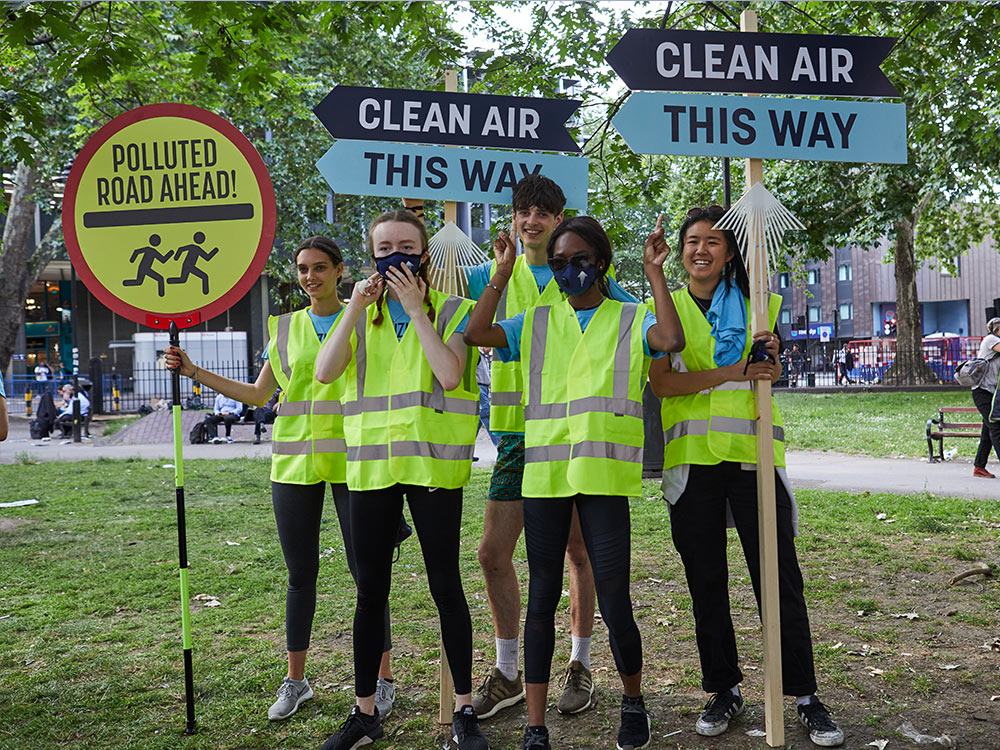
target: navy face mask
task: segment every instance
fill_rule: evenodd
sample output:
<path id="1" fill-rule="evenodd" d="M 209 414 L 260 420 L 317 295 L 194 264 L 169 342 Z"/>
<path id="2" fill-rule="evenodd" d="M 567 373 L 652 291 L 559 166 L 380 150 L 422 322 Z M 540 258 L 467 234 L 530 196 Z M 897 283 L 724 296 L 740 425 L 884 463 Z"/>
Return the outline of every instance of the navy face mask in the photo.
<path id="1" fill-rule="evenodd" d="M 588 291 L 596 281 L 598 272 L 596 266 L 589 264 L 583 267 L 572 263 L 568 263 L 559 269 L 553 268 L 553 275 L 560 289 L 568 295 L 575 296 L 582 294 Z"/>
<path id="2" fill-rule="evenodd" d="M 400 252 L 394 252 L 387 256 L 379 258 L 375 258 L 375 263 L 377 271 L 383 278 L 387 278 L 387 273 L 391 267 L 402 273 L 403 266 L 407 266 L 415 276 L 421 264 L 422 254 L 416 255 Z"/>

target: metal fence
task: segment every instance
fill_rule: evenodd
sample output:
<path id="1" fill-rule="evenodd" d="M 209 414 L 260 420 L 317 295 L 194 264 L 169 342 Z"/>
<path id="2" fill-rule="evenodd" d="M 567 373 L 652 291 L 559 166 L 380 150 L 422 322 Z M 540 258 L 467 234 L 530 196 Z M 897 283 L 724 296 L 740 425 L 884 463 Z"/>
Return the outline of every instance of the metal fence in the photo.
<path id="1" fill-rule="evenodd" d="M 138 366 L 128 373 L 114 371 L 92 378 L 90 373 L 79 375 L 81 387 L 90 399 L 94 413 L 136 413 L 143 405 L 154 408 L 159 401 L 172 399 L 171 372 L 159 366 Z M 38 381 L 32 376 L 14 376 L 5 380 L 8 410 L 10 414 L 30 416 L 36 412 L 42 395 L 46 392 L 52 394 L 58 407 L 60 397 L 57 391 L 63 384 L 72 382 L 72 376 L 63 376 L 53 380 Z M 211 408 L 217 392 L 182 376 L 180 380 L 181 404 L 193 408 Z M 224 362 L 212 368 L 214 373 L 241 382 L 254 382 L 260 369 L 240 363 Z M 99 380 L 101 392 L 99 396 L 94 382 Z M 202 406 L 196 407 L 196 397 L 200 399 Z"/>
<path id="2" fill-rule="evenodd" d="M 782 375 L 776 387 L 803 388 L 826 388 L 855 385 L 902 385 L 902 378 L 892 367 L 896 358 L 896 341 L 892 339 L 869 339 L 850 342 L 840 349 L 829 343 L 818 342 L 801 353 L 787 350 L 781 354 Z M 131 372 L 100 373 L 101 396 L 98 404 L 94 404 L 95 413 L 137 412 L 143 405 L 154 407 L 159 400 L 171 400 L 170 372 L 159 366 L 136 366 Z M 960 362 L 976 356 L 982 337 L 946 337 L 938 339 L 924 339 L 922 343 L 923 358 L 941 384 L 953 384 L 953 372 Z M 57 387 L 73 379 L 66 376 L 42 382 L 31 376 L 15 375 L 5 381 L 8 411 L 12 414 L 31 416 L 37 408 L 40 396 L 47 391 L 58 401 Z M 211 408 L 216 392 L 189 379 L 181 377 L 181 403 L 192 405 L 196 397 L 201 399 L 202 408 Z M 254 382 L 260 367 L 236 362 L 223 362 L 212 369 L 218 374 L 240 382 Z M 90 376 L 81 374 L 80 381 L 93 403 L 97 392 Z M 850 352 L 846 367 L 842 351 Z"/>
<path id="3" fill-rule="evenodd" d="M 777 386 L 798 387 L 834 387 L 840 385 L 903 385 L 906 378 L 893 367 L 897 358 L 897 341 L 891 337 L 850 341 L 839 349 L 830 343 L 817 342 L 805 352 L 783 352 L 781 358 L 783 373 Z M 920 352 L 925 363 L 933 373 L 933 377 L 942 385 L 954 385 L 953 373 L 962 361 L 976 356 L 982 339 L 978 337 L 949 336 L 923 339 Z"/>

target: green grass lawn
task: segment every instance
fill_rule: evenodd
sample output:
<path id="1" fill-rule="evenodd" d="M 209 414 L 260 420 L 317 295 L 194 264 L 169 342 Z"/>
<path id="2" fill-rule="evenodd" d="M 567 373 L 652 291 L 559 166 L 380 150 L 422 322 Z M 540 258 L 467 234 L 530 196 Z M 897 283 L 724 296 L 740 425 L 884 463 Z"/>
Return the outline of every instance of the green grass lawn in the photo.
<path id="1" fill-rule="evenodd" d="M 266 460 L 188 461 L 186 467 L 192 618 L 198 733 L 185 737 L 173 473 L 162 461 L 135 460 L 0 466 L 2 500 L 37 497 L 37 505 L 0 509 L 0 695 L 0 748 L 315 748 L 341 723 L 353 701 L 351 638 L 353 592 L 332 507 L 323 522 L 319 598 L 308 672 L 317 695 L 286 723 L 268 723 L 265 712 L 283 675 L 285 573 L 270 506 Z M 958 736 L 962 747 L 987 747 L 995 727 L 968 714 L 1000 691 L 997 658 L 987 643 L 1000 634 L 1000 593 L 994 580 L 978 577 L 951 588 L 946 579 L 979 560 L 1000 561 L 1000 505 L 985 501 L 801 491 L 801 555 L 823 698 L 836 708 L 853 748 L 894 733 L 902 715 L 920 727 Z M 633 499 L 633 601 L 644 640 L 646 693 L 656 732 L 684 731 L 661 746 L 705 747 L 692 731 L 693 719 L 703 702 L 689 601 L 681 567 L 670 541 L 667 510 L 651 482 L 644 498 Z M 444 743 L 437 718 L 438 629 L 416 538 L 410 538 L 394 568 L 392 608 L 395 670 L 402 693 L 378 749 L 421 750 Z M 731 535 L 733 609 L 751 708 L 739 729 L 710 746 L 718 748 L 759 748 L 762 740 L 746 737 L 745 730 L 762 724 L 760 653 L 756 609 L 735 535 Z M 477 469 L 466 492 L 461 559 L 473 621 L 476 682 L 487 672 L 494 653 L 489 611 L 475 551 L 482 529 L 488 473 Z M 560 748 L 613 747 L 618 690 L 603 624 L 595 629 L 594 668 L 600 699 L 598 708 L 571 720 L 550 712 L 550 725 Z M 519 708 L 484 725 L 493 750 L 518 749 L 525 713 Z M 569 657 L 565 598 L 558 626 L 554 680 Z M 804 737 L 785 708 L 790 744 L 804 748 Z M 515 555 L 523 582 L 527 577 L 522 543 Z M 209 606 L 201 594 L 216 597 L 220 606 Z"/>
<path id="2" fill-rule="evenodd" d="M 928 455 L 925 431 L 927 418 L 936 417 L 939 406 L 974 406 L 968 391 L 943 391 L 938 392 L 863 393 L 855 392 L 820 394 L 781 392 L 775 397 L 784 420 L 788 448 L 798 450 L 826 450 L 883 457 L 918 457 Z M 945 440 L 945 448 L 956 447 L 959 456 L 973 458 L 979 441 L 964 438 Z M 963 415 L 962 422 L 980 422 L 977 414 Z"/>

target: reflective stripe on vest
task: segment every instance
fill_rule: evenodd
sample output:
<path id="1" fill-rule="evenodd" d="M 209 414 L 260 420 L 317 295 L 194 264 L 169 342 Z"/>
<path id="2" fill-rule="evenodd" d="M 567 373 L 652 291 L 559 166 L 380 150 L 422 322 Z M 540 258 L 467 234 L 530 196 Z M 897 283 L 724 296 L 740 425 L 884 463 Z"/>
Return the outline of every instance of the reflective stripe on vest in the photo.
<path id="1" fill-rule="evenodd" d="M 391 325 L 375 327 L 371 322 L 374 316 L 370 309 L 356 324 L 352 387 L 344 404 L 345 432 L 349 443 L 346 456 L 348 485 L 353 490 L 379 489 L 398 483 L 450 488 L 460 487 L 467 481 L 473 455 L 478 412 L 478 388 L 474 376 L 476 358 L 475 349 L 468 353 L 465 372 L 458 388 L 446 392 L 434 376 L 414 330 L 408 329 L 398 341 Z M 435 329 L 445 342 L 450 337 L 472 303 L 457 297 L 447 297 L 431 289 L 431 303 L 435 309 Z M 373 341 L 378 341 L 377 349 L 369 349 Z M 427 389 L 414 389 L 424 382 Z"/>
<path id="2" fill-rule="evenodd" d="M 522 369 L 527 380 L 525 469 L 521 490 L 526 497 L 562 497 L 580 493 L 602 495 L 627 495 L 641 493 L 643 438 L 641 392 L 649 359 L 643 354 L 642 325 L 638 305 L 604 300 L 583 332 L 569 302 L 533 308 L 525 317 L 526 346 L 522 346 Z M 546 391 L 566 394 L 566 400 L 544 402 Z M 546 384 L 543 376 L 566 386 Z M 594 381 L 577 382 L 577 378 L 587 378 L 588 372 Z M 552 339 L 549 332 L 555 330 L 559 338 Z"/>
<path id="3" fill-rule="evenodd" d="M 756 423 L 753 391 L 749 382 L 729 381 L 699 393 L 663 398 L 661 410 L 663 425 L 665 470 L 681 464 L 714 464 L 724 461 L 756 464 Z M 691 298 L 686 287 L 672 293 L 685 332 L 686 346 L 681 355 L 688 371 L 708 370 L 716 366 L 713 359 L 714 343 L 707 320 Z M 773 429 L 775 466 L 784 467 L 784 432 L 779 411 L 772 400 L 774 419 Z M 780 306 L 780 296 L 771 295 L 769 307 L 769 326 L 773 328 Z M 752 337 L 749 330 L 742 357 L 748 354 Z"/>
<path id="4" fill-rule="evenodd" d="M 491 366 L 490 429 L 495 432 L 524 432 L 523 391 L 520 362 L 504 362 L 494 355 Z M 508 283 L 501 294 L 494 320 L 499 323 L 533 307 L 544 304 L 555 304 L 562 300 L 562 296 L 553 278 L 540 294 L 533 272 L 527 264 L 525 256 L 521 255 L 516 260 Z M 491 276 L 496 273 L 496 261 L 491 265 Z"/>
<path id="5" fill-rule="evenodd" d="M 314 377 L 315 360 L 320 348 L 320 342 L 307 309 L 269 319 L 270 342 L 268 350 L 274 376 L 283 393 L 272 433 L 272 481 L 293 484 L 313 484 L 322 481 L 341 483 L 345 481 L 346 463 L 341 400 L 345 382 L 341 378 L 330 384 L 319 383 Z"/>

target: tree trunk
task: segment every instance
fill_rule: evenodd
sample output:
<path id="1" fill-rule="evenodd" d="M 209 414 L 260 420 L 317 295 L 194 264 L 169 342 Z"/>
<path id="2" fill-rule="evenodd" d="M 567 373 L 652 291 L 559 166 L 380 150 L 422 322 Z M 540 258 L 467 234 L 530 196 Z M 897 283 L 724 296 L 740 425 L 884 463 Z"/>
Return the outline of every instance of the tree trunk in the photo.
<path id="1" fill-rule="evenodd" d="M 21 325 L 25 299 L 33 279 L 29 281 L 28 260 L 34 245 L 33 233 L 36 204 L 32 198 L 39 176 L 34 167 L 19 161 L 16 169 L 14 185 L 0 247 L 0 372 L 6 372 L 13 353 L 18 331 Z"/>
<path id="2" fill-rule="evenodd" d="M 896 307 L 897 326 L 895 359 L 892 365 L 884 374 L 883 383 L 897 385 L 918 385 L 938 382 L 937 376 L 925 361 L 922 346 L 922 325 L 916 285 L 916 264 L 914 248 L 914 221 L 902 219 L 893 223 L 896 231 L 895 254 Z"/>

